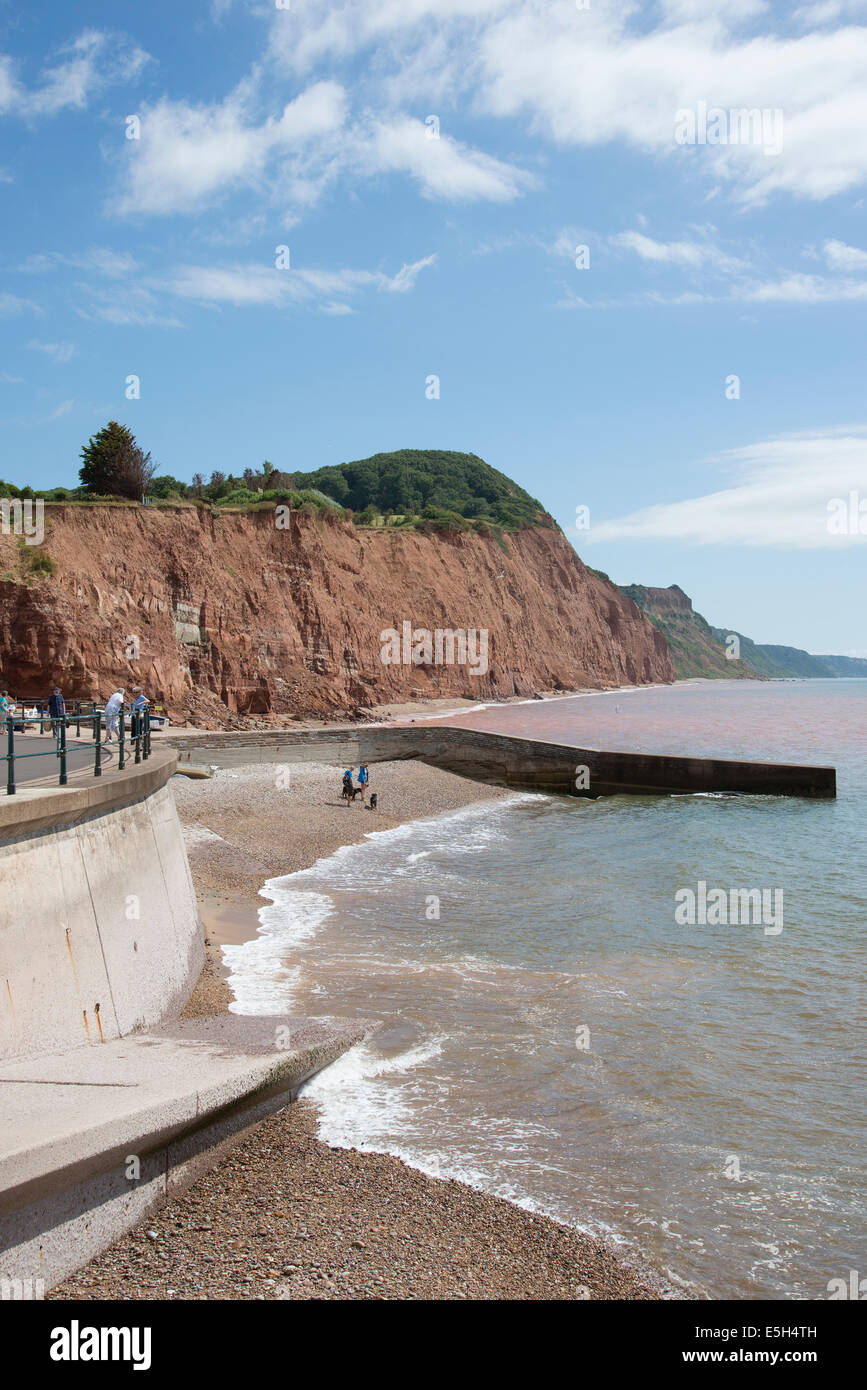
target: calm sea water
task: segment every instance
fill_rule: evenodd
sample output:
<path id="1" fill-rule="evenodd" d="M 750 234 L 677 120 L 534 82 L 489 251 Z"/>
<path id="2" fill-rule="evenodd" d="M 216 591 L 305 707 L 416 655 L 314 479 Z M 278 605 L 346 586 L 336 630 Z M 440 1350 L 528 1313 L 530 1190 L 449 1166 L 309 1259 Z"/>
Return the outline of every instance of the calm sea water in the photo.
<path id="1" fill-rule="evenodd" d="M 689 1294 L 714 1298 L 825 1298 L 828 1281 L 865 1268 L 863 1170 L 859 1144 L 865 1086 L 863 969 L 867 895 L 867 681 L 699 684 L 489 708 L 447 722 L 600 747 L 830 763 L 839 769 L 836 801 L 710 796 L 574 799 L 523 795 L 378 833 L 301 873 L 269 882 L 258 939 L 228 951 L 240 1012 L 307 1011 L 381 1018 L 383 1029 L 308 1085 L 326 1142 L 394 1153 L 426 1171 L 459 1178 L 611 1239 L 631 1258 L 648 1263 Z M 703 881 L 711 888 L 781 889 L 784 929 L 769 934 L 761 924 L 680 925 L 675 919 L 676 893 Z"/>

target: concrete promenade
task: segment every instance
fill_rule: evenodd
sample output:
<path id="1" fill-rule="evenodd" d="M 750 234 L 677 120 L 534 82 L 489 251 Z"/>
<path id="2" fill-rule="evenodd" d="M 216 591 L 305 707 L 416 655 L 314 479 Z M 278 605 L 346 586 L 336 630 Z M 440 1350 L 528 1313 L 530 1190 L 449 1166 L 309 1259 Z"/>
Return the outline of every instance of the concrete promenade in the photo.
<path id="1" fill-rule="evenodd" d="M 106 1044 L 0 1064 L 0 1280 L 42 1279 L 48 1289 L 85 1263 L 162 1202 L 179 1192 L 252 1126 L 293 1099 L 302 1083 L 365 1035 L 360 1025 L 285 1017 L 249 1018 L 222 1016 L 165 1025 Z"/>
<path id="2" fill-rule="evenodd" d="M 39 1279 L 47 1289 L 83 1264 L 194 1176 L 251 1125 L 292 1101 L 301 1083 L 363 1037 L 364 1027 L 337 1019 L 219 1017 L 176 1022 L 200 972 L 204 956 L 203 930 L 169 780 L 175 771 L 176 755 L 166 747 L 121 772 L 113 765 L 95 779 L 90 765 L 74 772 L 67 787 L 28 784 L 14 796 L 0 796 L 0 1186 L 0 1278 L 17 1287 Z"/>

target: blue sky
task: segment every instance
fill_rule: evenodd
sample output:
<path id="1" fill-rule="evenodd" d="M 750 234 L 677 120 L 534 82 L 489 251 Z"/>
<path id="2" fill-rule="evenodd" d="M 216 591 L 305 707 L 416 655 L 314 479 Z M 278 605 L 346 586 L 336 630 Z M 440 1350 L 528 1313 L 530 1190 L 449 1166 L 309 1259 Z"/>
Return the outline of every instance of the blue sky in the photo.
<path id="1" fill-rule="evenodd" d="M 130 425 L 163 473 L 239 472 L 268 458 L 284 469 L 308 469 L 403 446 L 469 449 L 518 480 L 550 508 L 585 559 L 620 582 L 679 583 L 711 622 L 807 649 L 867 655 L 863 618 L 867 499 L 864 314 L 867 297 L 867 0 L 827 0 L 798 8 L 745 0 L 662 0 L 655 4 L 561 0 L 290 0 L 290 8 L 244 0 L 137 5 L 0 2 L 0 477 L 41 486 L 76 482 L 80 445 L 111 417 Z M 125 399 L 128 376 L 140 377 L 140 400 Z M 577 507 L 590 507 L 590 528 L 575 530 Z M 430 374 L 440 377 L 439 400 L 425 395 Z M 277 247 L 289 246 L 289 268 L 276 268 Z M 828 528 L 838 500 L 849 520 Z"/>

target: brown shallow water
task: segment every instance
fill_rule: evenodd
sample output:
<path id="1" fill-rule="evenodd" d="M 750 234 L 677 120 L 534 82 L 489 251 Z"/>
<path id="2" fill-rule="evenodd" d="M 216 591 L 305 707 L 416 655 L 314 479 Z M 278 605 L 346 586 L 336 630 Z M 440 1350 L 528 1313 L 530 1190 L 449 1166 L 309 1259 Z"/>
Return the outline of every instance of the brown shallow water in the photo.
<path id="1" fill-rule="evenodd" d="M 862 993 L 867 752 L 867 683 L 841 682 L 671 687 L 464 712 L 449 722 L 592 746 L 837 764 L 840 796 L 825 803 L 757 797 L 611 798 L 593 802 L 522 796 L 390 829 L 298 873 L 270 879 L 258 938 L 226 951 L 239 1011 L 275 1012 L 285 1008 L 382 1018 L 382 1030 L 310 1086 L 325 1141 L 392 1153 L 423 1170 L 456 1177 L 619 1242 L 663 1269 L 684 1289 L 717 1298 L 825 1298 L 828 1282 L 857 1267 L 863 1225 L 859 1109 L 864 1086 Z M 677 921 L 678 895 L 703 883 L 725 892 L 742 887 L 784 895 L 779 931 L 771 922 Z"/>

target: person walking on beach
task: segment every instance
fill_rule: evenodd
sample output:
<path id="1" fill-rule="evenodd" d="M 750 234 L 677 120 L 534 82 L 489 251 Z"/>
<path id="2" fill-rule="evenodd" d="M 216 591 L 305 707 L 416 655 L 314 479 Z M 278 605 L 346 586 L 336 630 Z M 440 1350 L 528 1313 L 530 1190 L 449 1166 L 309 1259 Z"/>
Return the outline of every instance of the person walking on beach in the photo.
<path id="1" fill-rule="evenodd" d="M 61 732 L 65 718 L 65 703 L 60 687 L 56 685 L 49 696 L 48 709 L 52 730 L 59 750 L 61 746 Z"/>
<path id="2" fill-rule="evenodd" d="M 105 706 L 105 720 L 106 736 L 104 741 L 107 745 L 111 740 L 111 734 L 119 739 L 119 732 L 118 728 L 120 712 L 125 698 L 125 690 L 119 689 L 112 694 Z"/>
<path id="3" fill-rule="evenodd" d="M 367 787 L 369 780 L 369 774 L 367 765 L 361 762 L 359 772 L 358 779 L 361 795 L 362 805 L 365 805 L 365 796 Z"/>

